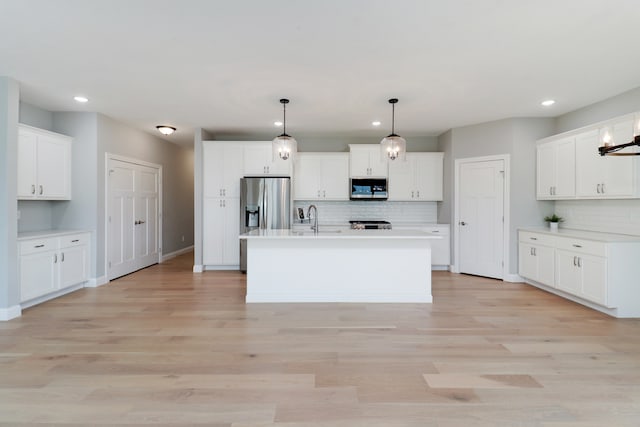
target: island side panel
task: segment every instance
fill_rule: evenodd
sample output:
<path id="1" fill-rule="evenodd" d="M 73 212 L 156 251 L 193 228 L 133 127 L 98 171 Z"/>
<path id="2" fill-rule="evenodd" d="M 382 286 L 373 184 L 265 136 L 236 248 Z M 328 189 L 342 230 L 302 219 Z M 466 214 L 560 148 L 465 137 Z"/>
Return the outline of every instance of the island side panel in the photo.
<path id="1" fill-rule="evenodd" d="M 247 302 L 377 302 L 400 303 L 431 303 L 431 253 L 430 242 L 426 239 L 352 239 L 342 237 L 333 239 L 278 239 L 260 238 L 248 239 Z"/>

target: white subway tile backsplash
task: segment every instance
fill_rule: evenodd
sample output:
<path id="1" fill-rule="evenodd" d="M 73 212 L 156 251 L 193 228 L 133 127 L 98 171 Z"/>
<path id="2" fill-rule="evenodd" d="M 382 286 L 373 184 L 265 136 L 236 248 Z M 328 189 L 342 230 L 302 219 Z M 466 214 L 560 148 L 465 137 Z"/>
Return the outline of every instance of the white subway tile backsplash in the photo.
<path id="1" fill-rule="evenodd" d="M 555 204 L 555 213 L 564 218 L 562 227 L 602 232 L 636 235 L 640 235 L 640 200 L 636 199 L 630 200 L 577 200 L 557 201 Z"/>
<path id="2" fill-rule="evenodd" d="M 319 224 L 348 224 L 348 220 L 387 220 L 393 224 L 412 223 L 437 223 L 437 202 L 400 202 L 378 201 L 294 201 L 294 208 L 303 208 L 306 216 L 308 206 L 313 203 L 318 209 Z"/>

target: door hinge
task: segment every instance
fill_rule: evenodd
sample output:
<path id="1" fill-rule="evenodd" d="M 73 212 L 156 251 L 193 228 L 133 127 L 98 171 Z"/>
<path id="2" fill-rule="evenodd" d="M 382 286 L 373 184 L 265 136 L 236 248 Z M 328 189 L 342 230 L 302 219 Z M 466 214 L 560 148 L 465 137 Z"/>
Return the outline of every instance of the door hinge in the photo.
<path id="1" fill-rule="evenodd" d="M 112 266 L 112 264 L 110 260 L 108 263 L 108 267 L 111 268 Z"/>

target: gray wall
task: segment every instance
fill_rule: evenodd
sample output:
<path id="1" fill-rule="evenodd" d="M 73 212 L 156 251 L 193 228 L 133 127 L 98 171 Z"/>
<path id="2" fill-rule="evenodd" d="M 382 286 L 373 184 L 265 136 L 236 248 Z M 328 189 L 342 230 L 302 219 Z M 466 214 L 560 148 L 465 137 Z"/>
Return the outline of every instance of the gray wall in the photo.
<path id="1" fill-rule="evenodd" d="M 14 80 L 7 77 L 0 77 L 0 312 L 4 318 L 9 315 L 8 309 L 19 305 L 20 291 L 18 282 L 17 235 L 17 151 L 19 108 L 19 84 Z"/>
<path id="2" fill-rule="evenodd" d="M 560 133 L 589 125 L 612 118 L 634 112 L 640 111 L 640 87 L 596 103 L 557 117 L 555 133 Z"/>
<path id="3" fill-rule="evenodd" d="M 554 119 L 507 119 L 453 129 L 439 137 L 438 149 L 446 153 L 444 176 L 444 201 L 440 204 L 439 221 L 453 224 L 454 214 L 453 207 L 455 178 L 454 161 L 460 159 L 506 154 L 510 156 L 510 203 L 508 207 L 510 215 L 510 239 L 508 272 L 516 275 L 518 270 L 517 253 L 517 228 L 530 225 L 541 225 L 545 213 L 552 210 L 552 204 L 537 201 L 535 190 L 535 141 L 553 133 L 555 124 Z M 452 258 L 453 264 L 457 261 Z"/>
<path id="4" fill-rule="evenodd" d="M 191 148 L 184 148 L 144 132 L 134 129 L 99 113 L 97 119 L 98 136 L 97 153 L 97 210 L 98 214 L 97 233 L 99 246 L 97 250 L 98 258 L 97 275 L 104 275 L 104 263 L 99 261 L 105 259 L 104 247 L 105 235 L 105 157 L 107 153 L 163 165 L 163 229 L 162 252 L 166 254 L 193 245 L 193 209 L 194 205 L 193 192 L 193 152 Z M 180 240 L 184 234 L 185 241 Z"/>
<path id="5" fill-rule="evenodd" d="M 25 124 L 32 126 L 51 131 L 54 131 L 53 124 L 53 113 L 49 111 L 32 105 L 21 101 L 19 105 L 19 122 Z"/>

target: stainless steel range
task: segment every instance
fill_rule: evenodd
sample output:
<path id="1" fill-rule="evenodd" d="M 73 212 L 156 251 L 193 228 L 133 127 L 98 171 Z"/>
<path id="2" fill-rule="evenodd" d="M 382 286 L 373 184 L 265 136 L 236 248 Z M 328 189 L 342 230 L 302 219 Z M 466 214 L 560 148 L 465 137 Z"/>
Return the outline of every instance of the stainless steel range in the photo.
<path id="1" fill-rule="evenodd" d="M 391 223 L 387 221 L 375 220 L 352 220 L 349 221 L 351 225 L 351 229 L 361 230 L 370 229 L 392 229 Z"/>

